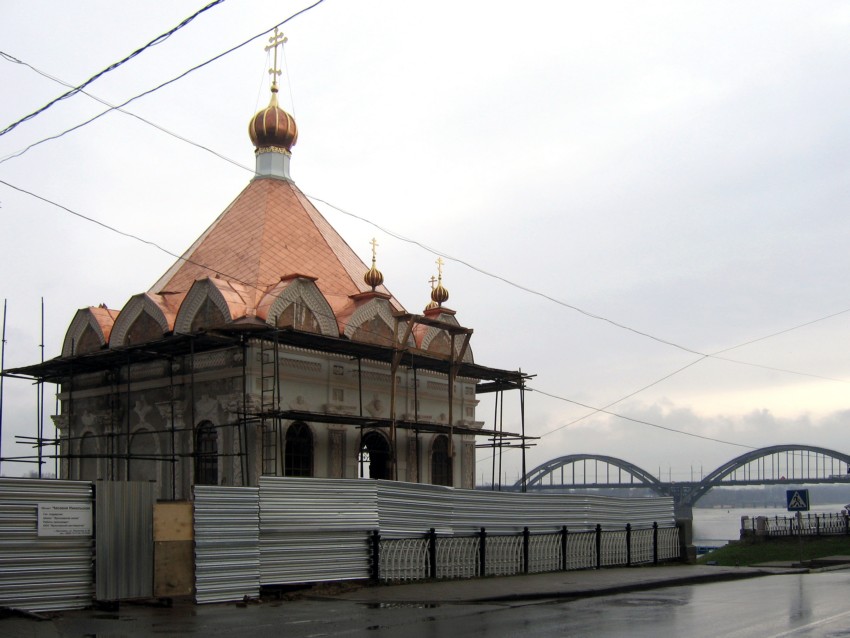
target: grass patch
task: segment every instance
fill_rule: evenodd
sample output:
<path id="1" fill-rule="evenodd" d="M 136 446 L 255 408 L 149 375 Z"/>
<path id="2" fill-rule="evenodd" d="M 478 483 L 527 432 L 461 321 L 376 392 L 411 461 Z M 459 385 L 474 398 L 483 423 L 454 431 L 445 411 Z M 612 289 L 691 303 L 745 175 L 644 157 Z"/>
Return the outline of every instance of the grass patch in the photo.
<path id="1" fill-rule="evenodd" d="M 791 561 L 795 562 L 804 561 L 836 555 L 850 555 L 850 536 L 831 536 L 829 537 L 803 537 L 802 547 L 798 537 L 783 537 L 757 542 L 746 542 L 738 541 L 730 543 L 699 558 L 697 564 L 706 564 L 709 560 L 724 566 L 746 566 L 775 561 Z"/>

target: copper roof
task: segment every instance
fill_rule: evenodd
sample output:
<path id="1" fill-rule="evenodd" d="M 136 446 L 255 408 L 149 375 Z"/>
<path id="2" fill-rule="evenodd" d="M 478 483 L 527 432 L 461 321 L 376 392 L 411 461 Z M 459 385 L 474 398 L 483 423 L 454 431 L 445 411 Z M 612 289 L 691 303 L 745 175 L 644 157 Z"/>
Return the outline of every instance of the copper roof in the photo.
<path id="1" fill-rule="evenodd" d="M 246 300 L 249 315 L 253 314 L 265 293 L 269 291 L 284 277 L 297 273 L 315 278 L 318 287 L 336 313 L 351 313 L 352 296 L 371 290 L 362 277 L 368 268 L 297 187 L 290 181 L 274 178 L 254 178 L 232 203 L 148 292 L 156 294 L 187 292 L 194 282 L 205 277 L 216 277 L 241 285 L 250 296 Z M 390 301 L 397 310 L 404 309 L 394 297 Z M 390 294 L 382 285 L 378 290 Z"/>

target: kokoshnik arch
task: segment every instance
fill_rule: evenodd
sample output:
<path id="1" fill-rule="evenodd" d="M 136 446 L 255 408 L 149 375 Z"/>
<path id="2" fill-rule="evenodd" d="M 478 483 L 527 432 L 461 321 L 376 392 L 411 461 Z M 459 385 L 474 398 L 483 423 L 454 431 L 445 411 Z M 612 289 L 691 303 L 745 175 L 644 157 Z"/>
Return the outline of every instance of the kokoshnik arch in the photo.
<path id="1" fill-rule="evenodd" d="M 102 305 L 77 311 L 66 334 L 61 356 L 41 364 L 10 370 L 8 374 L 59 384 L 58 451 L 62 479 L 154 480 L 160 498 L 190 499 L 192 484 L 256 485 L 260 475 L 381 478 L 474 488 L 476 438 L 487 435 L 494 446 L 524 443 L 524 435 L 485 429 L 476 416 L 477 394 L 517 389 L 523 394 L 526 374 L 475 365 L 469 341 L 473 330 L 462 326 L 445 303 L 450 298 L 442 280 L 442 262 L 431 285 L 431 300 L 420 314 L 409 313 L 383 284 L 383 274 L 377 269 L 374 239 L 371 267 L 367 267 L 297 187 L 290 176 L 291 151 L 299 135 L 294 118 L 278 105 L 276 60 L 269 105 L 250 118 L 249 135 L 255 148 L 256 170 L 252 181 L 149 290 L 131 297 L 119 311 Z M 270 40 L 275 51 L 282 38 L 276 33 Z"/>

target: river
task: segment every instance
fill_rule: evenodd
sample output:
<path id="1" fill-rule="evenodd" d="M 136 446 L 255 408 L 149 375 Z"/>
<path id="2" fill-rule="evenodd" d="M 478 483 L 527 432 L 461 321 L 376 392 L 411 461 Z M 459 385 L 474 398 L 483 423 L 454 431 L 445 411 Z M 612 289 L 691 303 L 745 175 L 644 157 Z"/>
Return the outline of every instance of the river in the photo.
<path id="1" fill-rule="evenodd" d="M 784 508 L 770 508 L 749 507 L 745 508 L 693 508 L 693 542 L 695 546 L 716 547 L 724 545 L 729 541 L 740 539 L 741 516 L 757 517 L 755 516 L 782 517 L 792 515 Z M 834 514 L 842 511 L 844 504 L 827 504 L 818 506 L 810 513 L 830 513 Z"/>

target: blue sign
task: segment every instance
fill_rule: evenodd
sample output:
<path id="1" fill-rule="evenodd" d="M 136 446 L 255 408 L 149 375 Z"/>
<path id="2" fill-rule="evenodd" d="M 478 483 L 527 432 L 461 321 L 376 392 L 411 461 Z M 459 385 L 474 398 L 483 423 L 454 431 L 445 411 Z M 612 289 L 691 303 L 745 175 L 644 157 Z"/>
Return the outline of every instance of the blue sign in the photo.
<path id="1" fill-rule="evenodd" d="M 809 493 L 808 489 L 801 489 L 797 490 L 786 490 L 786 494 L 787 510 L 792 512 L 805 511 L 809 511 L 810 508 Z"/>

